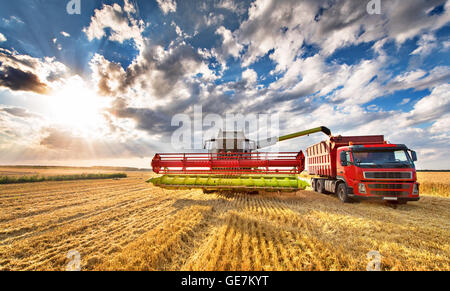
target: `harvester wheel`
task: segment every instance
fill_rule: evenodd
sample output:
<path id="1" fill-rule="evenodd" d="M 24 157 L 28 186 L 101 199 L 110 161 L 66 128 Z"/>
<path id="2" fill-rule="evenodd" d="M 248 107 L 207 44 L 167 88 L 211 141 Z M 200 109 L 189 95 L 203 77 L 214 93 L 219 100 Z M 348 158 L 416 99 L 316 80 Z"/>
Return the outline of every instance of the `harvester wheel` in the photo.
<path id="1" fill-rule="evenodd" d="M 316 185 L 317 189 L 318 192 L 322 194 L 325 194 L 325 180 L 321 179 L 317 179 Z"/>
<path id="2" fill-rule="evenodd" d="M 351 198 L 348 195 L 348 190 L 346 185 L 344 184 L 346 183 L 340 183 L 337 188 L 337 193 L 336 193 L 339 199 L 340 200 L 344 203 L 349 203 L 351 202 Z"/>
<path id="3" fill-rule="evenodd" d="M 203 189 L 203 193 L 206 194 L 212 194 L 218 191 L 213 190 L 209 190 Z"/>

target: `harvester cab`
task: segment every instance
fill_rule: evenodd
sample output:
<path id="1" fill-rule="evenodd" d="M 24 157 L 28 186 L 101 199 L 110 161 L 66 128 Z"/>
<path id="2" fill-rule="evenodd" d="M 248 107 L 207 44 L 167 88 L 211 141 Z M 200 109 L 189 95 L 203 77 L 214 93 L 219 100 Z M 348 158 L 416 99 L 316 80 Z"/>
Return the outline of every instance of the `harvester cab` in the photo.
<path id="1" fill-rule="evenodd" d="M 220 130 L 218 134 L 217 138 L 206 140 L 204 144 L 204 149 L 208 150 L 209 153 L 249 153 L 256 150 L 256 142 L 246 138 L 243 131 L 226 131 Z"/>
<path id="2" fill-rule="evenodd" d="M 307 183 L 297 178 L 305 168 L 305 157 L 302 151 L 296 152 L 261 152 L 256 150 L 274 145 L 278 142 L 318 132 L 322 132 L 331 136 L 330 130 L 324 126 L 312 129 L 278 137 L 273 137 L 255 142 L 246 138 L 242 131 L 220 131 L 217 137 L 206 141 L 204 147 L 209 153 L 164 153 L 156 154 L 152 161 L 152 168 L 155 173 L 164 175 L 147 181 L 158 187 L 173 189 L 186 189 L 201 188 L 204 192 L 222 190 L 247 191 L 295 191 L 306 188 Z"/>

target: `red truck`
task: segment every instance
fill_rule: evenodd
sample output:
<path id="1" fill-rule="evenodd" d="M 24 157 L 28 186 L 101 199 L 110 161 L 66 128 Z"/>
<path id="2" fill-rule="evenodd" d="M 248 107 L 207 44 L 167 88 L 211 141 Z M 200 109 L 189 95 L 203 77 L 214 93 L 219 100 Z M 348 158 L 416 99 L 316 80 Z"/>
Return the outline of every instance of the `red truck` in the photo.
<path id="1" fill-rule="evenodd" d="M 332 136 L 327 140 L 307 148 L 307 161 L 309 174 L 317 177 L 311 179 L 313 190 L 322 193 L 335 193 L 342 202 L 347 203 L 353 200 L 384 200 L 396 204 L 405 204 L 409 201 L 416 201 L 420 199 L 415 167 L 414 163 L 417 159 L 416 152 L 409 149 L 404 144 L 388 144 L 382 135 L 377 136 Z"/>

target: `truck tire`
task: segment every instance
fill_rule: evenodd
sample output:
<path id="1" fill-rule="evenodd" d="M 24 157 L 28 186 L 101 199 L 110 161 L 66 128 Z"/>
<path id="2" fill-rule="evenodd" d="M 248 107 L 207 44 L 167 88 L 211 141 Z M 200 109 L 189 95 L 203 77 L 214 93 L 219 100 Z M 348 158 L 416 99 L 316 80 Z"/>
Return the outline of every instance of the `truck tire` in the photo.
<path id="1" fill-rule="evenodd" d="M 311 186 L 313 190 L 313 191 L 317 192 L 317 179 L 311 179 Z"/>
<path id="2" fill-rule="evenodd" d="M 318 192 L 322 194 L 325 194 L 325 180 L 323 179 L 317 179 L 316 185 L 317 189 Z"/>
<path id="3" fill-rule="evenodd" d="M 345 183 L 339 183 L 336 190 L 336 194 L 341 202 L 345 203 L 349 203 L 352 201 L 350 197 L 348 195 L 348 189 Z"/>

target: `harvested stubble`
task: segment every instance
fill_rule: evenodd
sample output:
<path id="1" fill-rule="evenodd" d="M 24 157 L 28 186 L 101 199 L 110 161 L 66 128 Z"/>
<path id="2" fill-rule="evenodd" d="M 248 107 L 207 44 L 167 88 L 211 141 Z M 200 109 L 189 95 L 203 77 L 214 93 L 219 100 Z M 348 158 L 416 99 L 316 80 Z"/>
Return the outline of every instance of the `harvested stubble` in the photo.
<path id="1" fill-rule="evenodd" d="M 396 209 L 377 203 L 342 204 L 335 197 L 304 191 L 289 195 L 204 194 L 198 190 L 171 191 L 157 188 L 145 183 L 149 175 L 144 173 L 130 173 L 125 180 L 72 181 L 0 186 L 0 270 L 63 270 L 69 261 L 66 257 L 68 251 L 77 250 L 81 254 L 83 270 L 365 270 L 368 263 L 367 252 L 374 250 L 381 252 L 383 270 L 450 270 L 450 198 L 424 196 L 420 202 L 400 206 Z"/>

